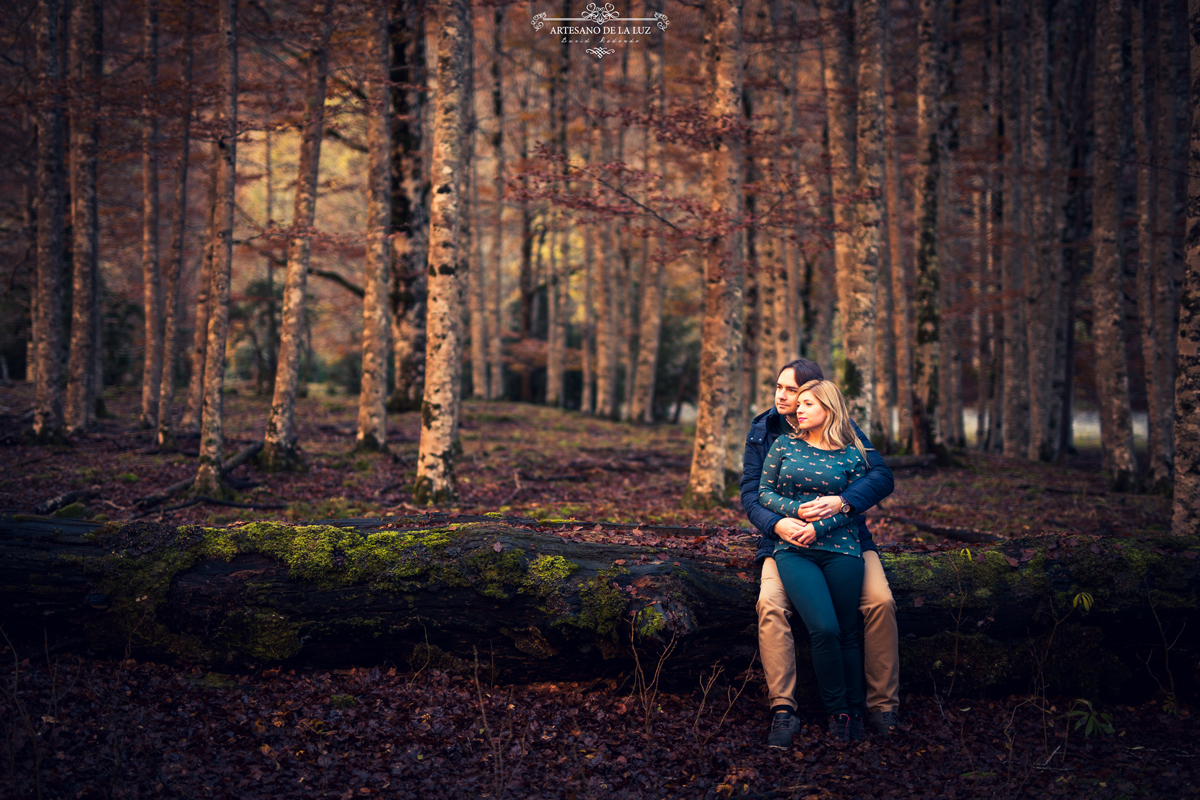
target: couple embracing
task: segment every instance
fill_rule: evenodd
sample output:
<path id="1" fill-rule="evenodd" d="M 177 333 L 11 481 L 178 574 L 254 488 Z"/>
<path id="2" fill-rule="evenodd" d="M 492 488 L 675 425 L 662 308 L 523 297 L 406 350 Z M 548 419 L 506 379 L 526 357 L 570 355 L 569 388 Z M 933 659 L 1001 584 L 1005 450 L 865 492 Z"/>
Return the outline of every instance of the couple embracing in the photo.
<path id="1" fill-rule="evenodd" d="M 774 407 L 755 418 L 747 438 L 741 487 L 742 508 L 761 534 L 756 560 L 763 562 L 757 608 L 760 655 L 765 670 L 773 716 L 768 746 L 786 749 L 801 726 L 795 711 L 796 659 L 789 617 L 797 610 L 810 633 L 813 664 L 832 736 L 844 741 L 862 740 L 864 711 L 876 734 L 886 736 L 896 731 L 898 699 L 898 638 L 893 597 L 862 512 L 889 496 L 894 486 L 890 469 L 850 417 L 847 403 L 836 385 L 824 379 L 820 366 L 805 358 L 787 363 L 778 374 Z M 858 636 L 858 611 L 865 615 L 865 663 Z"/>

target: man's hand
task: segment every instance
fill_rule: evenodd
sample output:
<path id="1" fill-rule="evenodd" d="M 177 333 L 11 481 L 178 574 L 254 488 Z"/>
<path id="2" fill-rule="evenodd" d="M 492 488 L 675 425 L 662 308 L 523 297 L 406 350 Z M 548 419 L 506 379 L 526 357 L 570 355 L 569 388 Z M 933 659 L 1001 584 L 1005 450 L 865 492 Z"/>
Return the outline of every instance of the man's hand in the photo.
<path id="1" fill-rule="evenodd" d="M 815 528 L 810 524 L 793 518 L 783 518 L 774 526 L 774 533 L 786 542 L 801 547 L 806 547 L 815 542 L 816 538 Z"/>
<path id="2" fill-rule="evenodd" d="M 813 522 L 833 516 L 841 510 L 842 500 L 840 496 L 823 496 L 798 506 L 798 515 L 800 519 L 809 522 Z"/>

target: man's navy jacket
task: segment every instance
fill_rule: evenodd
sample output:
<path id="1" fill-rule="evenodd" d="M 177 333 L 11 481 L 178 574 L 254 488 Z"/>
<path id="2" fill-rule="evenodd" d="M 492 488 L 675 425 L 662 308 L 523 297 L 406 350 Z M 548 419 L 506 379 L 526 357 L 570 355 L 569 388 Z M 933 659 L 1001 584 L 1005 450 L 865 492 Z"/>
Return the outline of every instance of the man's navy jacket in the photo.
<path id="1" fill-rule="evenodd" d="M 742 477 L 740 485 L 742 506 L 748 518 L 761 534 L 755 559 L 759 561 L 772 556 L 778 537 L 773 531 L 775 524 L 784 517 L 764 507 L 759 500 L 759 487 L 763 463 L 774 442 L 782 433 L 785 422 L 774 406 L 754 418 L 746 440 Z M 894 486 L 893 473 L 856 424 L 851 421 L 856 433 L 866 449 L 868 460 L 868 472 L 852 483 L 840 496 L 857 512 L 853 521 L 858 526 L 861 551 L 877 549 L 868 529 L 862 512 L 878 503 L 892 493 Z"/>

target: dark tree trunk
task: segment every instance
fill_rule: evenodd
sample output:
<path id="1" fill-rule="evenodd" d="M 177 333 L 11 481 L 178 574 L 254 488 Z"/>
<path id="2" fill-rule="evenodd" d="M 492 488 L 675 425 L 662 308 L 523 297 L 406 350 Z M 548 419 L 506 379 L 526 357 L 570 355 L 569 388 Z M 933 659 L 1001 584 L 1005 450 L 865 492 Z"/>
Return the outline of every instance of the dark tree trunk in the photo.
<path id="1" fill-rule="evenodd" d="M 755 647 L 754 608 L 757 586 L 751 541 L 680 530 L 645 531 L 654 547 L 631 546 L 629 529 L 535 531 L 519 522 L 447 517 L 340 521 L 337 527 L 259 523 L 215 531 L 142 523 L 106 525 L 32 517 L 0 517 L 0 623 L 10 635 L 41 644 L 43 628 L 54 642 L 69 638 L 100 651 L 236 667 L 269 664 L 359 665 L 389 661 L 465 670 L 476 651 L 505 680 L 595 677 L 629 669 L 629 642 L 651 649 L 675 635 L 678 646 L 667 667 L 668 679 L 687 685 L 695 674 L 717 661 L 748 662 Z M 962 556 L 962 551 L 884 553 L 902 637 L 902 670 L 909 688 L 947 687 L 950 670 L 957 669 L 956 689 L 966 694 L 1025 689 L 1039 658 L 1054 691 L 1145 692 L 1154 684 L 1141 659 L 1200 619 L 1194 605 L 1172 601 L 1200 591 L 1200 563 L 1189 557 L 1200 543 L 1194 536 L 1148 541 L 1045 537 L 1009 541 Z M 1200 639 L 1182 637 L 1170 655 L 1177 665 L 1196 662 Z M 1093 598 L 1089 612 L 1074 600 L 1083 591 Z M 1177 667 L 1177 683 L 1194 680 Z"/>

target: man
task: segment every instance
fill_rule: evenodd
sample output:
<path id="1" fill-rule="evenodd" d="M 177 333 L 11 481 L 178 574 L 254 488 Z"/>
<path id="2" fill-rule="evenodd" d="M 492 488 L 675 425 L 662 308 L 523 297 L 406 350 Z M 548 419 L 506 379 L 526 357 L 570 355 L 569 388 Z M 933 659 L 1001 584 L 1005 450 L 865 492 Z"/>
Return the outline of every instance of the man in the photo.
<path id="1" fill-rule="evenodd" d="M 888 736 L 897 730 L 898 689 L 898 640 L 894 602 L 879 556 L 862 514 L 894 491 L 893 474 L 856 424 L 854 429 L 868 452 L 868 472 L 838 496 L 820 497 L 800 507 L 802 520 L 783 517 L 763 507 L 758 499 L 762 465 L 776 438 L 789 430 L 789 418 L 795 419 L 800 386 L 809 381 L 824 379 L 820 366 L 803 357 L 782 367 L 777 382 L 774 407 L 755 417 L 747 437 L 741 486 L 741 501 L 748 518 L 761 534 L 755 560 L 763 562 L 757 607 L 760 654 L 768 685 L 773 718 L 767 746 L 783 749 L 790 747 L 792 737 L 800 728 L 795 699 L 796 667 L 794 640 L 789 619 L 794 612 L 781 583 L 773 557 L 775 543 L 782 536 L 798 536 L 802 525 L 842 511 L 855 517 L 865 569 L 860 609 L 865 619 L 864 653 L 866 700 L 869 722 L 877 735 Z"/>

